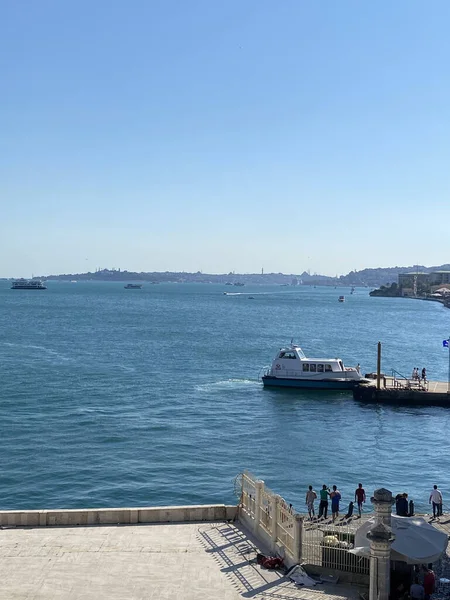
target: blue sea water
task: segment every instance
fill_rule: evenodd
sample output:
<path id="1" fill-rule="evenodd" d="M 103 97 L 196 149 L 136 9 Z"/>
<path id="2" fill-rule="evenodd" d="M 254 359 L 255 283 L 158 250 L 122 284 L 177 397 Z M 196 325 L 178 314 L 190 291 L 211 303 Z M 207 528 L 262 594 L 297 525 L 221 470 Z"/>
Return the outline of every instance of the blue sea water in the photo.
<path id="1" fill-rule="evenodd" d="M 376 370 L 376 342 L 383 342 L 383 371 L 389 373 L 392 368 L 409 375 L 413 368 L 426 366 L 429 379 L 448 380 L 448 352 L 441 345 L 450 332 L 450 312 L 437 303 L 404 299 L 370 298 L 367 289 L 357 289 L 353 296 L 344 288 L 249 286 L 237 289 L 218 285 L 186 284 L 145 285 L 142 290 L 125 290 L 122 283 L 48 282 L 48 291 L 10 291 L 8 282 L 0 282 L 0 354 L 1 376 L 0 411 L 0 509 L 19 509 L 159 505 L 220 502 L 234 503 L 233 477 L 247 468 L 298 508 L 303 510 L 306 485 L 337 484 L 346 503 L 360 480 L 368 492 L 382 485 L 396 493 L 407 491 L 419 509 L 426 509 L 430 486 L 437 482 L 450 506 L 449 453 L 450 409 L 435 407 L 390 407 L 357 403 L 350 394 L 264 389 L 258 379 L 259 368 L 270 363 L 277 349 L 294 338 L 309 356 L 340 356 L 348 366 L 360 362 L 363 372 Z M 337 297 L 346 293 L 346 303 L 338 303 Z M 223 291 L 239 292 L 224 296 Z"/>

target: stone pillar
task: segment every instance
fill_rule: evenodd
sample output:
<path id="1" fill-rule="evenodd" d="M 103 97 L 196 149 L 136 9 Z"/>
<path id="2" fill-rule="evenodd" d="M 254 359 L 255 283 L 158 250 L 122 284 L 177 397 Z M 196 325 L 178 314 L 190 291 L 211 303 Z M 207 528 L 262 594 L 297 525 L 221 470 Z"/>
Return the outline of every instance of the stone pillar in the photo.
<path id="1" fill-rule="evenodd" d="M 388 527 L 391 527 L 391 520 L 392 506 L 394 502 L 391 491 L 384 488 L 380 488 L 374 492 L 374 495 L 371 499 L 372 504 L 374 505 L 375 511 L 376 524 L 382 523 Z"/>
<path id="2" fill-rule="evenodd" d="M 283 499 L 278 495 L 274 495 L 271 502 L 272 516 L 272 528 L 271 535 L 272 543 L 275 545 L 277 541 L 277 530 L 278 508 L 278 503 Z"/>
<path id="3" fill-rule="evenodd" d="M 379 521 L 366 535 L 370 542 L 370 577 L 369 600 L 388 600 L 390 593 L 390 560 L 391 546 L 394 536 L 390 527 Z"/>
<path id="4" fill-rule="evenodd" d="M 294 556 L 293 556 L 295 563 L 300 563 L 302 559 L 302 551 L 303 529 L 303 516 L 296 514 L 294 516 L 294 527 L 293 531 L 294 547 Z"/>
<path id="5" fill-rule="evenodd" d="M 264 490 L 265 484 L 263 480 L 257 480 L 255 483 L 255 500 L 254 523 L 254 533 L 257 534 L 259 529 L 261 518 L 261 511 L 262 491 Z"/>

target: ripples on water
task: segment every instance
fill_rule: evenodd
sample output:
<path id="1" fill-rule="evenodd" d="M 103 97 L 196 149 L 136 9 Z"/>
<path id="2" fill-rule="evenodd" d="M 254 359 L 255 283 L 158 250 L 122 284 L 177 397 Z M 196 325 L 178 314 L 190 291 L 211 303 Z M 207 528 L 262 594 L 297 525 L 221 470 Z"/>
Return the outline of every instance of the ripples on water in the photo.
<path id="1" fill-rule="evenodd" d="M 341 356 L 349 366 L 360 362 L 364 372 L 375 370 L 377 340 L 383 341 L 383 368 L 386 373 L 392 368 L 409 375 L 413 368 L 426 366 L 430 379 L 447 380 L 448 353 L 441 347 L 450 330 L 450 312 L 437 303 L 371 297 L 362 288 L 340 305 L 336 297 L 348 290 L 317 288 L 246 287 L 246 292 L 224 297 L 225 285 L 147 285 L 141 290 L 124 290 L 122 284 L 49 282 L 47 292 L 10 291 L 6 282 L 0 282 L 0 354 L 2 370 L 0 433 L 2 509 L 234 502 L 232 478 L 246 467 L 301 510 L 307 485 L 338 484 L 347 504 L 360 480 L 368 492 L 383 484 L 395 493 L 407 490 L 419 508 L 426 509 L 430 486 L 436 481 L 444 492 L 444 501 L 450 505 L 448 434 L 450 411 L 442 408 L 401 408 L 359 404 L 347 393 L 329 393 L 264 390 L 256 378 L 261 367 L 270 363 L 277 348 L 295 338 L 310 356 Z"/>

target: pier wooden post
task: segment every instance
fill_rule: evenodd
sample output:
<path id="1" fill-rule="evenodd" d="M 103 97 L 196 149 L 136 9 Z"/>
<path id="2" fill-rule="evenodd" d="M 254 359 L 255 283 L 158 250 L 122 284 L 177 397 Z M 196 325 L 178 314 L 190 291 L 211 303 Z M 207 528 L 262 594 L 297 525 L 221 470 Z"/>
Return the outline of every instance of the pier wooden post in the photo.
<path id="1" fill-rule="evenodd" d="M 262 492 L 265 486 L 264 480 L 257 480 L 255 483 L 255 499 L 254 522 L 254 534 L 257 535 L 259 529 L 261 518 L 261 510 L 262 496 Z"/>
<path id="2" fill-rule="evenodd" d="M 448 375 L 447 390 L 447 394 L 450 394 L 450 337 L 446 340 L 447 342 L 447 344 L 449 356 Z"/>
<path id="3" fill-rule="evenodd" d="M 380 390 L 381 370 L 381 342 L 378 342 L 377 349 L 377 390 Z"/>

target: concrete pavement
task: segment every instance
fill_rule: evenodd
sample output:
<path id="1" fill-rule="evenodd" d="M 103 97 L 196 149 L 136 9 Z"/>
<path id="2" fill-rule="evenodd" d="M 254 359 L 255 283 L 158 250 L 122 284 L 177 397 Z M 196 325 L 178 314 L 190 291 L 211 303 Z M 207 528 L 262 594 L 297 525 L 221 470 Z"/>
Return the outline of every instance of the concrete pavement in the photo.
<path id="1" fill-rule="evenodd" d="M 358 599 L 358 589 L 335 585 L 328 585 L 306 590 L 297 588 L 277 573 L 263 570 L 255 563 L 256 544 L 241 526 L 225 522 L 199 523 L 84 526 L 72 527 L 3 527 L 0 531 L 0 600 L 222 600 L 237 600 L 241 598 L 324 600 Z"/>

